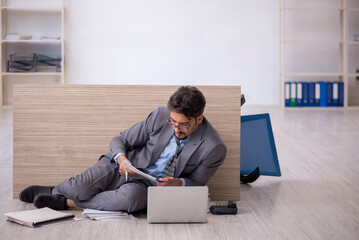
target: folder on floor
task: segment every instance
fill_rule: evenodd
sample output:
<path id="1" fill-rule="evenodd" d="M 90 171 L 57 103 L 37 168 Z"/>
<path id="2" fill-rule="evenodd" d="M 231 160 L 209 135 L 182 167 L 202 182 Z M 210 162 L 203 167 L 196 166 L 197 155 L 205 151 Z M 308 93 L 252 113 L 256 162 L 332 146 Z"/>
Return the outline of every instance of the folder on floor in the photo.
<path id="1" fill-rule="evenodd" d="M 34 227 L 42 226 L 48 224 L 54 223 L 55 221 L 59 222 L 60 221 L 66 221 L 69 219 L 73 222 L 74 214 L 70 213 L 67 213 L 56 211 L 52 209 L 45 207 L 47 208 L 42 208 L 38 209 L 21 211 L 15 212 L 6 213 L 4 214 L 7 218 L 8 221 L 14 222 L 25 226 Z"/>

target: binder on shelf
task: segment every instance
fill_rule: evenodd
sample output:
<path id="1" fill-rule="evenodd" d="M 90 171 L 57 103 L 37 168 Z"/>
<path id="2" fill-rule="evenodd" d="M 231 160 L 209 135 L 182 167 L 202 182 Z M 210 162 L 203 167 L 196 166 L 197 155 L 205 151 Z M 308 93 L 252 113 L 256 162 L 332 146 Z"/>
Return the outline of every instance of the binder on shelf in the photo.
<path id="1" fill-rule="evenodd" d="M 338 82 L 333 82 L 332 93 L 332 106 L 339 106 L 339 102 L 338 95 L 339 94 L 338 87 Z"/>
<path id="2" fill-rule="evenodd" d="M 30 35 L 21 35 L 17 33 L 6 33 L 4 39 L 7 40 L 31 40 L 32 38 L 32 36 Z"/>
<path id="3" fill-rule="evenodd" d="M 309 91 L 308 102 L 308 106 L 315 106 L 315 102 L 316 98 L 315 100 L 316 91 L 316 87 L 314 82 L 309 82 Z"/>
<path id="4" fill-rule="evenodd" d="M 297 107 L 301 107 L 303 106 L 302 91 L 302 82 L 297 82 L 297 88 L 296 101 L 296 105 Z"/>
<path id="5" fill-rule="evenodd" d="M 322 107 L 326 107 L 327 105 L 327 82 L 322 81 L 321 83 L 320 81 L 320 106 Z"/>
<path id="6" fill-rule="evenodd" d="M 309 83 L 307 82 L 302 82 L 302 106 L 309 106 Z"/>
<path id="7" fill-rule="evenodd" d="M 35 53 L 28 53 L 24 54 L 20 53 L 14 53 L 9 55 L 9 59 L 7 62 L 7 71 L 10 72 L 61 72 L 61 56 L 57 55 L 47 55 Z"/>
<path id="8" fill-rule="evenodd" d="M 338 106 L 339 106 L 343 107 L 344 105 L 344 83 L 342 82 L 338 82 Z"/>
<path id="9" fill-rule="evenodd" d="M 321 104 L 320 100 L 321 98 L 321 89 L 320 82 L 315 82 L 314 85 L 314 102 L 313 106 L 320 106 Z"/>
<path id="10" fill-rule="evenodd" d="M 285 106 L 288 107 L 290 106 L 290 82 L 285 82 L 285 90 L 284 88 L 285 92 Z"/>
<path id="11" fill-rule="evenodd" d="M 294 82 L 285 81 L 285 107 L 297 107 L 318 106 L 322 107 L 339 106 L 344 106 L 344 83 L 340 81 L 330 82 L 325 81 L 309 82 Z"/>
<path id="12" fill-rule="evenodd" d="M 21 39 L 21 35 L 17 33 L 7 33 L 6 35 L 5 33 L 5 38 L 3 39 L 8 40 L 19 40 Z"/>
<path id="13" fill-rule="evenodd" d="M 295 82 L 291 82 L 290 85 L 291 85 L 290 92 L 290 106 L 292 107 L 296 107 L 296 99 L 297 87 L 297 83 Z"/>
<path id="14" fill-rule="evenodd" d="M 327 82 L 327 102 L 326 106 L 333 106 L 333 82 Z"/>

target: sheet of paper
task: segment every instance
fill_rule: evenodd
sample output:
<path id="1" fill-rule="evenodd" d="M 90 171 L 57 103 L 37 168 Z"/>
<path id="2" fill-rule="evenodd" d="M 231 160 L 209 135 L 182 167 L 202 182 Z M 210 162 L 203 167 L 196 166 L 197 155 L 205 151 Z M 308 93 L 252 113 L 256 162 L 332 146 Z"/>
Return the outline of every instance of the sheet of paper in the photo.
<path id="1" fill-rule="evenodd" d="M 147 179 L 156 183 L 157 182 L 156 178 L 143 172 L 136 168 L 127 161 L 125 161 L 126 166 L 132 171 L 146 178 Z"/>
<path id="2" fill-rule="evenodd" d="M 93 214 L 110 215 L 126 215 L 127 217 L 128 213 L 121 211 L 105 211 L 103 210 L 89 209 L 88 208 L 83 210 L 82 214 Z"/>
<path id="3" fill-rule="evenodd" d="M 49 223 L 47 224 L 41 225 L 41 227 L 46 227 L 55 225 L 67 223 L 80 221 L 84 219 L 80 218 L 74 218 L 72 219 L 64 220 L 60 222 Z"/>
<path id="4" fill-rule="evenodd" d="M 93 220 L 101 221 L 120 220 L 118 219 L 125 220 L 137 219 L 132 215 L 122 211 L 106 211 L 91 209 L 84 209 L 84 212 L 83 210 L 82 215 L 84 215 L 88 217 Z"/>

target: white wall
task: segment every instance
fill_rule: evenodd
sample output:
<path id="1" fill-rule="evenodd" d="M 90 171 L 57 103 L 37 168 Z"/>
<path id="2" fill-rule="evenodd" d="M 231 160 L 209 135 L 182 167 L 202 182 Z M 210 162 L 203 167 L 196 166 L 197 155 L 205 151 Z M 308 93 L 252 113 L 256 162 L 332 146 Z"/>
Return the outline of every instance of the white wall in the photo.
<path id="1" fill-rule="evenodd" d="M 77 0 L 68 0 L 66 12 L 66 82 L 72 84 L 142 84 L 155 85 L 159 84 L 178 85 L 241 85 L 249 105 L 279 105 L 279 13 L 278 0 L 122 0 L 105 0 L 99 1 Z"/>

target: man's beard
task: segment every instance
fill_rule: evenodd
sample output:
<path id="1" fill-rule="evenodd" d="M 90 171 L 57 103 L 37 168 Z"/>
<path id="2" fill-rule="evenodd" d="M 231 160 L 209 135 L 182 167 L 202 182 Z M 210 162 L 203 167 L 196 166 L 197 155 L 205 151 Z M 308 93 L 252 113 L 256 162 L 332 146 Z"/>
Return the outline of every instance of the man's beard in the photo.
<path id="1" fill-rule="evenodd" d="M 176 137 L 181 140 L 188 138 L 187 137 L 185 133 L 183 132 L 178 132 L 177 134 L 176 132 Z M 183 137 L 180 135 L 185 135 Z"/>

